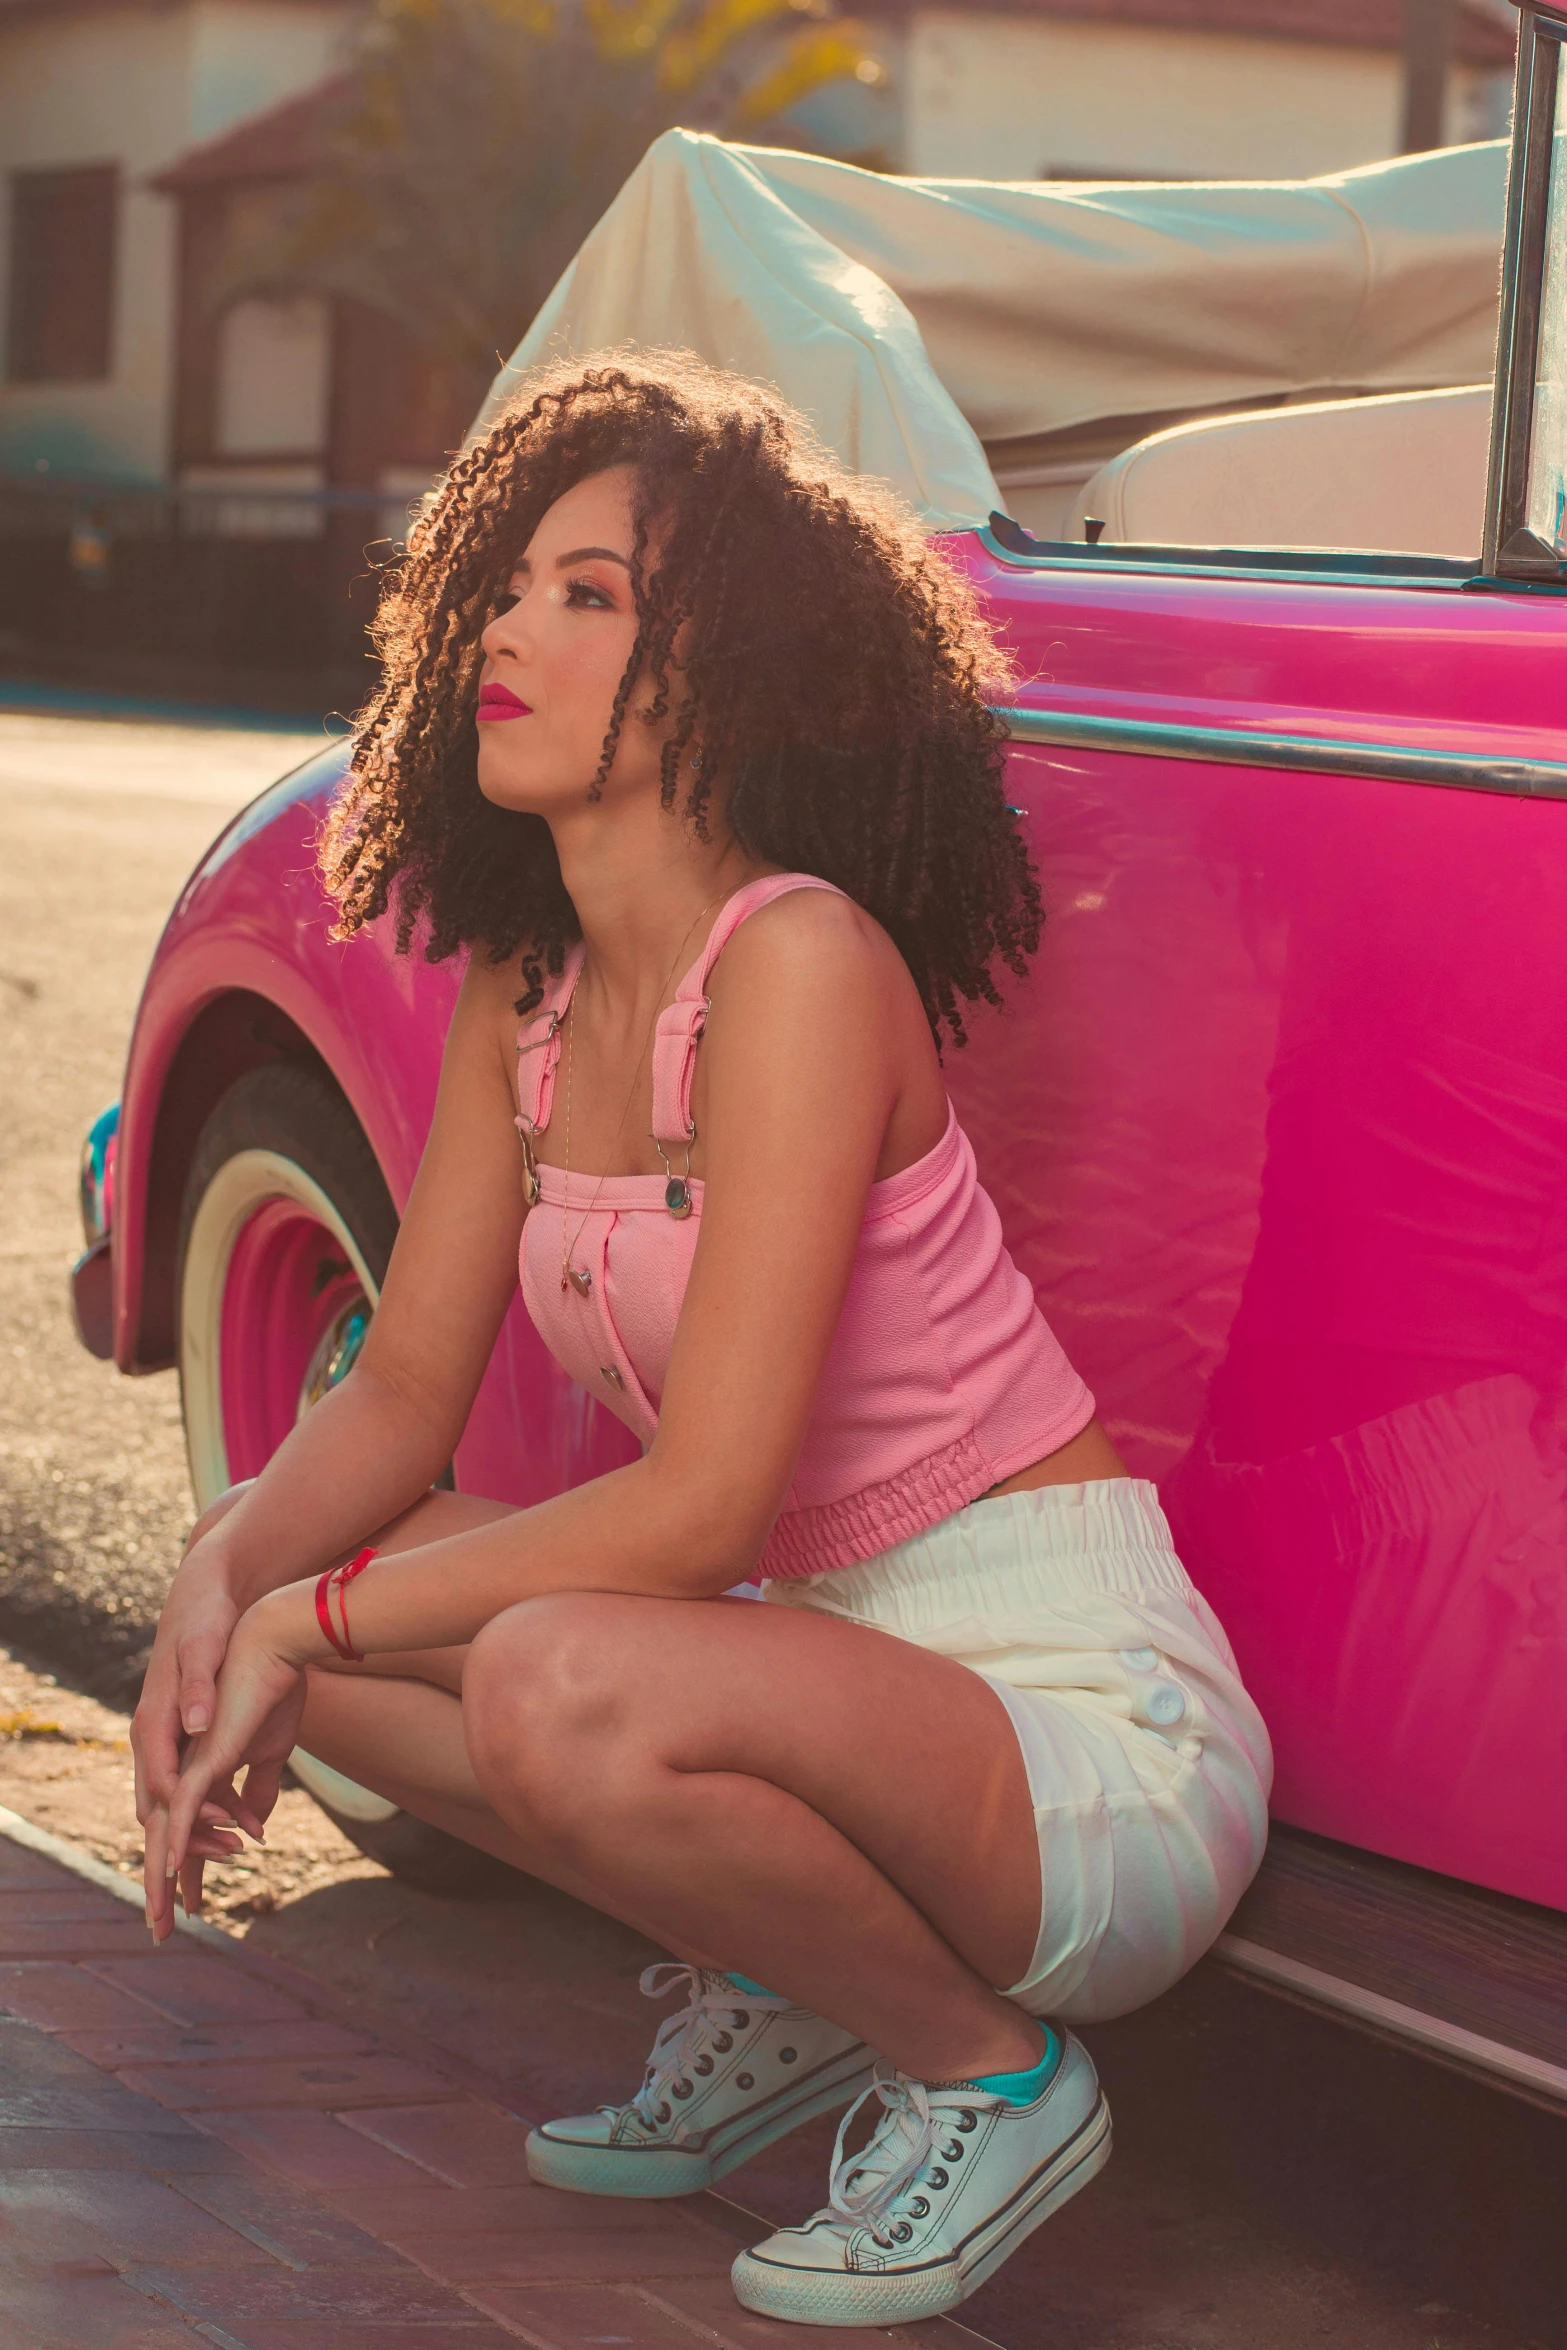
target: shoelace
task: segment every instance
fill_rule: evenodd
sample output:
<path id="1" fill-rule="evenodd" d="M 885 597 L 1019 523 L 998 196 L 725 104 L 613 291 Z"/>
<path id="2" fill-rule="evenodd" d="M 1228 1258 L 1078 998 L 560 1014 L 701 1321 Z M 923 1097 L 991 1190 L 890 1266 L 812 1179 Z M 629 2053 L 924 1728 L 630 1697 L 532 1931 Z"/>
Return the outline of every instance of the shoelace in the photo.
<path id="1" fill-rule="evenodd" d="M 875 2078 L 847 2110 L 837 2132 L 829 2191 L 829 2214 L 847 2231 L 868 2226 L 875 2243 L 886 2249 L 896 2240 L 895 2227 L 906 2227 L 905 2206 L 931 2162 L 939 2124 L 931 2110 L 925 2084 L 906 2075 L 878 2067 Z M 852 2156 L 844 2157 L 845 2136 L 854 2118 L 872 2094 L 887 2108 L 866 2145 Z"/>
<path id="2" fill-rule="evenodd" d="M 726 2054 L 733 2043 L 737 2017 L 764 2010 L 786 2012 L 790 2003 L 781 1997 L 740 1992 L 724 1977 L 672 1960 L 647 1967 L 639 1981 L 644 1997 L 662 1998 L 675 1982 L 683 1982 L 688 1994 L 687 2003 L 664 2020 L 655 2039 L 643 2083 L 628 2106 L 650 2130 L 670 2120 L 672 2097 L 686 2098 L 695 2085 L 692 2075 L 700 2057 Z"/>

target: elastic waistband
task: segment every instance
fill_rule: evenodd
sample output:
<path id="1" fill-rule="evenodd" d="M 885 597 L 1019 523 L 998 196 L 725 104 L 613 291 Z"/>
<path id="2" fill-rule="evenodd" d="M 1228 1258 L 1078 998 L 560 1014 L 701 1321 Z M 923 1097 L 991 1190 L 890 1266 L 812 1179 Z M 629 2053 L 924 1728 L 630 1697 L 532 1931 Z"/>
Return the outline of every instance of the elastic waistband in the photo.
<path id="1" fill-rule="evenodd" d="M 1015 1594 L 1032 1589 L 1041 1604 L 1068 1604 L 1074 1593 L 1132 1600 L 1158 1593 L 1189 1602 L 1194 1593 L 1151 1481 L 1113 1478 L 990 1497 L 972 1503 L 925 1531 L 854 1565 L 767 1587 L 769 1597 L 880 1621 L 891 1606 L 903 1621 L 935 1623 L 964 1612 L 978 1585 L 1004 1580 Z"/>

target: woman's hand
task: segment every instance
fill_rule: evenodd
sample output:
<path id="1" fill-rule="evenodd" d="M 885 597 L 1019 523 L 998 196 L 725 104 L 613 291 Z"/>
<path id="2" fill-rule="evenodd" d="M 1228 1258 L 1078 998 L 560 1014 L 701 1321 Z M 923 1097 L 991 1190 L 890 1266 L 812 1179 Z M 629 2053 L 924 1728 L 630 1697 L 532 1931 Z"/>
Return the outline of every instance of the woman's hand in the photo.
<path id="1" fill-rule="evenodd" d="M 172 1799 L 187 1738 L 198 1735 L 211 1725 L 216 1703 L 216 1681 L 231 1636 L 242 1612 L 220 1562 L 198 1541 L 178 1571 L 160 1616 L 153 1650 L 131 1727 L 138 1820 L 145 1826 L 154 1808 Z"/>
<path id="2" fill-rule="evenodd" d="M 173 1886 L 177 1877 L 188 1914 L 199 1909 L 204 1861 L 238 1850 L 238 1841 L 217 1823 L 233 1819 L 259 1842 L 278 1795 L 282 1770 L 295 1743 L 307 1693 L 302 1654 L 286 1635 L 293 1611 L 286 1592 L 273 1594 L 246 1612 L 232 1629 L 217 1677 L 211 1725 L 187 1741 L 173 1784 L 144 1812 L 146 1907 L 156 1942 L 174 1933 Z M 235 1785 L 240 1769 L 246 1772 L 242 1795 Z"/>

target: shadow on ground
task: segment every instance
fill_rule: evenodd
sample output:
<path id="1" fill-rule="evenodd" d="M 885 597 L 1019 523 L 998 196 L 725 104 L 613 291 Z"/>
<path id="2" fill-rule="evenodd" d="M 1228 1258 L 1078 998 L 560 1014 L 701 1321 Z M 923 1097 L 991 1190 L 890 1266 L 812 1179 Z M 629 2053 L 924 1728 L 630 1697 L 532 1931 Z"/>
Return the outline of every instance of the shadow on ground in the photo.
<path id="1" fill-rule="evenodd" d="M 1014 2350 L 1555 2350 L 1567 2305 L 1567 2124 L 1267 1995 L 1206 1964 L 1168 1997 L 1136 2016 L 1086 2032 L 1116 2112 L 1117 2156 L 1102 2179 L 1032 2240 L 963 2311 L 964 2321 Z M 641 1967 L 660 1954 L 640 1937 L 551 1889 L 523 1881 L 515 1897 L 478 1903 L 436 1898 L 382 1878 L 328 1887 L 255 1924 L 250 1943 L 319 1974 L 485 2069 L 521 2111 L 536 2117 L 626 2096 L 637 2080 L 659 2013 L 637 1995 Z M 823 2200 L 834 2127 L 820 2121 L 732 2175 L 722 2192 L 773 2223 L 798 2217 Z"/>

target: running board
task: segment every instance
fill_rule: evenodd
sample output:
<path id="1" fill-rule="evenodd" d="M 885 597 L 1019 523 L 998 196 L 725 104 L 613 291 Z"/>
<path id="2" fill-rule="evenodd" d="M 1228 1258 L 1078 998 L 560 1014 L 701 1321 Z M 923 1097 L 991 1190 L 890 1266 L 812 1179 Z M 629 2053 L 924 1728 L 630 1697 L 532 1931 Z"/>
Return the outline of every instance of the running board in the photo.
<path id="1" fill-rule="evenodd" d="M 1280 1996 L 1335 2015 L 1554 2111 L 1567 2111 L 1567 1915 L 1277 1825 L 1259 1876 L 1213 1948 L 1212 1957 Z"/>

